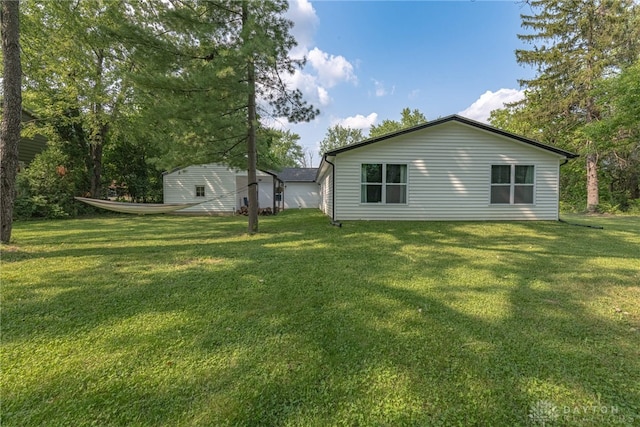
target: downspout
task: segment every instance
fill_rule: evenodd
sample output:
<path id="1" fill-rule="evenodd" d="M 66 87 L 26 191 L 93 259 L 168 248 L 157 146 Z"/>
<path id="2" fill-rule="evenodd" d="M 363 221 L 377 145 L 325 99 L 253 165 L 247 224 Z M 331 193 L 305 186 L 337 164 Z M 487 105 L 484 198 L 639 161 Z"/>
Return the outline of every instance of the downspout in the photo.
<path id="1" fill-rule="evenodd" d="M 328 160 L 327 156 L 325 153 L 324 159 L 326 162 L 332 166 L 332 181 L 331 179 L 332 187 L 332 213 L 331 224 L 338 227 L 340 227 L 343 225 L 341 223 L 335 220 L 335 212 L 336 208 L 335 201 L 335 164 Z"/>
<path id="2" fill-rule="evenodd" d="M 560 217 L 560 207 L 558 204 L 558 221 L 565 224 L 575 226 L 598 229 L 602 229 L 605 227 L 600 226 L 581 224 L 571 223 L 566 221 L 561 218 Z M 559 168 L 568 163 L 569 159 L 567 158 L 566 157 L 564 162 L 560 164 Z M 560 180 L 560 176 L 558 176 L 558 180 Z M 559 189 L 559 184 L 558 187 Z"/>
<path id="3" fill-rule="evenodd" d="M 285 209 L 284 201 L 285 199 L 285 186 L 286 188 L 284 181 L 281 180 L 280 183 L 280 190 L 281 188 L 280 195 L 280 208 L 283 212 Z"/>
<path id="4" fill-rule="evenodd" d="M 560 171 L 562 167 L 563 166 L 569 162 L 569 158 L 565 158 L 564 162 L 559 165 L 558 174 L 558 221 L 563 222 L 560 218 L 560 183 L 561 171 Z"/>
<path id="5" fill-rule="evenodd" d="M 273 177 L 272 182 L 272 197 L 273 201 L 272 204 L 273 214 L 275 215 L 277 212 L 277 204 L 276 195 L 277 181 L 280 180 L 276 177 Z"/>

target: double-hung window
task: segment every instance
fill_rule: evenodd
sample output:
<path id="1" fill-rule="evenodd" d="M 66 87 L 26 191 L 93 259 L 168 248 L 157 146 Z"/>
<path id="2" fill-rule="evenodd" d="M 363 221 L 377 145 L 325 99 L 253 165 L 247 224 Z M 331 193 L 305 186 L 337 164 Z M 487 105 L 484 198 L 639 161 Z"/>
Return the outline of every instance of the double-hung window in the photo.
<path id="1" fill-rule="evenodd" d="M 361 171 L 361 203 L 407 204 L 407 164 L 379 164 L 362 164 Z"/>
<path id="2" fill-rule="evenodd" d="M 490 200 L 491 204 L 534 204 L 535 169 L 533 165 L 491 165 L 491 189 Z"/>
<path id="3" fill-rule="evenodd" d="M 205 186 L 203 185 L 196 185 L 195 188 L 195 196 L 198 197 L 205 197 Z"/>

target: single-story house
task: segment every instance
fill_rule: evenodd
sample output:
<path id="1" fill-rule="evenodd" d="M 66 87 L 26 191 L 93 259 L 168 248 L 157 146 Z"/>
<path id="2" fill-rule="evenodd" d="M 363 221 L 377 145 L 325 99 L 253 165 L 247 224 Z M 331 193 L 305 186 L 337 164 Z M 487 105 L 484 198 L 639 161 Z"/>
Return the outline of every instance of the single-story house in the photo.
<path id="1" fill-rule="evenodd" d="M 248 204 L 249 183 L 247 176 L 247 171 L 235 170 L 224 165 L 212 163 L 213 164 L 194 165 L 173 170 L 163 175 L 163 203 L 190 203 L 203 201 L 198 205 L 177 211 L 179 213 L 202 214 L 232 214 L 242 207 Z M 260 208 L 271 207 L 274 211 L 277 205 L 276 192 L 280 184 L 275 174 L 265 171 L 257 171 L 258 203 Z"/>
<path id="2" fill-rule="evenodd" d="M 327 152 L 323 156 L 316 179 L 320 186 L 320 209 L 335 221 L 346 220 L 558 220 L 560 166 L 578 155 L 453 114 L 410 128 L 369 139 Z"/>
<path id="3" fill-rule="evenodd" d="M 284 209 L 313 208 L 318 209 L 319 205 L 319 187 L 315 180 L 317 173 L 317 168 L 283 168 L 281 172 L 277 172 L 277 176 L 283 183 L 283 189 Z"/>

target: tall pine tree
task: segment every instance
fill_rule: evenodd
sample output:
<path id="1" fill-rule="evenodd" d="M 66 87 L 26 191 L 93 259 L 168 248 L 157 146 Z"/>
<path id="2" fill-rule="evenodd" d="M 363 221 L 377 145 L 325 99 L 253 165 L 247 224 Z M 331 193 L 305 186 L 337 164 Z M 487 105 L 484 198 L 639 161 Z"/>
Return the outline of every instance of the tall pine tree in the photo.
<path id="1" fill-rule="evenodd" d="M 260 117 L 285 117 L 291 122 L 311 120 L 318 113 L 316 109 L 306 104 L 300 91 L 288 88 L 283 81 L 282 74 L 291 73 L 303 63 L 292 59 L 287 55 L 296 42 L 290 33 L 292 23 L 282 16 L 288 7 L 285 0 L 236 1 L 232 0 L 185 0 L 171 2 L 172 7 L 159 8 L 160 2 L 151 7 L 141 5 L 131 16 L 131 25 L 125 31 L 130 39 L 139 40 L 138 55 L 142 57 L 136 80 L 140 87 L 146 88 L 148 117 L 154 128 L 165 135 L 157 135 L 163 143 L 163 152 L 158 160 L 166 166 L 194 163 L 218 162 L 248 170 L 249 185 L 249 233 L 258 232 L 258 207 L 256 170 L 260 160 L 260 152 L 266 148 L 259 139 Z M 148 17 L 153 17 L 153 24 L 144 24 Z"/>
<path id="2" fill-rule="evenodd" d="M 597 141 L 587 137 L 581 127 L 601 119 L 602 114 L 594 92 L 597 82 L 630 63 L 637 57 L 638 49 L 637 28 L 633 27 L 634 16 L 637 12 L 637 7 L 632 0 L 529 0 L 533 14 L 522 16 L 522 26 L 532 33 L 519 35 L 520 39 L 533 45 L 532 49 L 515 51 L 518 63 L 535 66 L 538 72 L 534 79 L 520 81 L 527 89 L 525 102 L 531 123 L 540 124 L 534 128 L 543 129 L 544 139 L 577 151 L 585 157 L 586 167 L 587 211 L 596 212 L 599 204 L 598 167 L 601 151 Z"/>

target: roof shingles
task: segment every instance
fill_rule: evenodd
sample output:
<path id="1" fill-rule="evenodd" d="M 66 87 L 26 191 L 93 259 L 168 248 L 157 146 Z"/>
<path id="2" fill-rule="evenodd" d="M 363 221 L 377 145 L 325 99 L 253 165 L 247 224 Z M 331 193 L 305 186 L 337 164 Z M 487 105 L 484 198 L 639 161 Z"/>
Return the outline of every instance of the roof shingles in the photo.
<path id="1" fill-rule="evenodd" d="M 283 168 L 282 171 L 277 173 L 277 177 L 284 182 L 314 182 L 316 177 L 317 168 Z"/>

